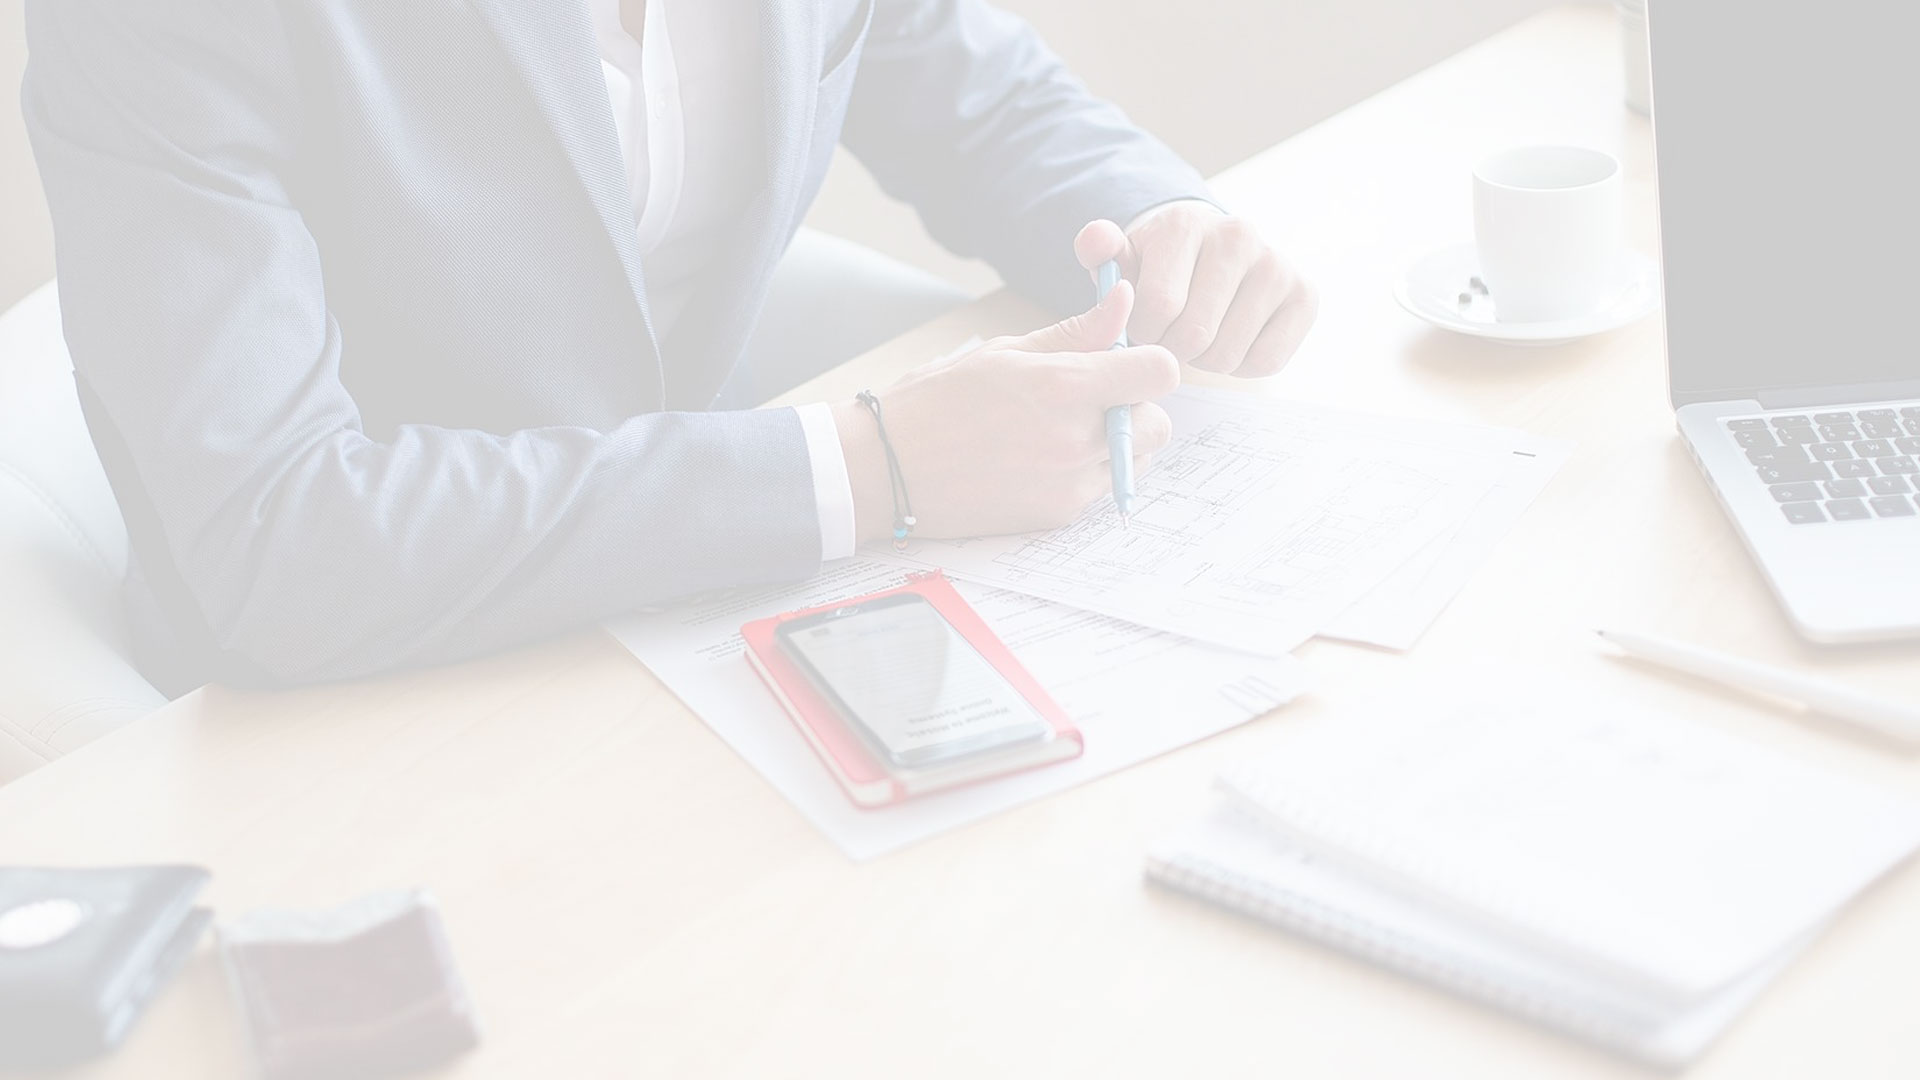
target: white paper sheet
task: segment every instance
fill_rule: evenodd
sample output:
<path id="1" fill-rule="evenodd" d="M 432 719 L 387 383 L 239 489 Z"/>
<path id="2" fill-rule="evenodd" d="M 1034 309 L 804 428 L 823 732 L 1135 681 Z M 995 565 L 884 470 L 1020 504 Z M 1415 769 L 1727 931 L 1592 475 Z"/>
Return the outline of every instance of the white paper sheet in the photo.
<path id="1" fill-rule="evenodd" d="M 1161 402 L 1173 419 L 1174 440 L 1139 477 L 1134 518 L 1124 526 L 1110 499 L 1102 499 L 1074 522 L 1050 533 L 973 540 L 916 542 L 903 554 L 875 551 L 873 557 L 909 566 L 943 568 L 953 577 L 1010 589 L 1211 643 L 1268 656 L 1290 652 L 1371 591 L 1426 544 L 1458 530 L 1504 471 L 1505 452 L 1485 440 L 1426 438 L 1420 424 L 1187 387 Z"/>
<path id="2" fill-rule="evenodd" d="M 1319 636 L 1400 650 L 1410 649 L 1465 585 L 1475 571 L 1549 483 L 1571 454 L 1572 444 L 1511 429 L 1472 429 L 1475 442 L 1505 446 L 1507 464 L 1501 477 L 1457 532 L 1435 539 L 1321 632 Z"/>
<path id="3" fill-rule="evenodd" d="M 751 669 L 736 630 L 747 621 L 892 587 L 905 576 L 899 567 L 856 558 L 834 564 L 805 585 L 735 592 L 609 625 L 609 631 L 832 841 L 854 859 L 870 858 L 1166 752 L 1244 722 L 1290 701 L 1302 687 L 1301 667 L 1289 657 L 1263 658 L 1203 645 L 1026 596 L 963 582 L 955 585 L 1080 726 L 1087 745 L 1080 758 L 1010 777 L 867 811 L 853 805 Z"/>

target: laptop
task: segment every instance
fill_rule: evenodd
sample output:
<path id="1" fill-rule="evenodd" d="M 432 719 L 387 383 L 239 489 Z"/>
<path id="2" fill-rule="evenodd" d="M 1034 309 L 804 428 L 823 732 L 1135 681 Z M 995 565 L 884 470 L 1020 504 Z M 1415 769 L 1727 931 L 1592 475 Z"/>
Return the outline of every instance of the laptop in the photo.
<path id="1" fill-rule="evenodd" d="M 1879 0 L 1830 0 L 1819 5 L 1746 0 L 1689 0 L 1650 6 L 1651 58 L 1670 390 L 1681 435 L 1799 633 L 1816 642 L 1859 642 L 1920 636 L 1920 227 L 1920 142 L 1911 112 L 1920 95 L 1920 66 Z"/>

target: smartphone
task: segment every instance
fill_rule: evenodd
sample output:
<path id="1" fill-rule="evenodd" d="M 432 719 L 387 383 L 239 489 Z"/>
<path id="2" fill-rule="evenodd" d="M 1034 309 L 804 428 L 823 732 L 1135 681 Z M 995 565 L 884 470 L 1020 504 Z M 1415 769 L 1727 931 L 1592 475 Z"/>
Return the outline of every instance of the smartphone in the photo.
<path id="1" fill-rule="evenodd" d="M 1051 738 L 1053 727 L 924 596 L 900 592 L 796 619 L 779 626 L 775 633 L 778 646 L 881 761 L 898 768 L 926 768 L 978 754 Z"/>

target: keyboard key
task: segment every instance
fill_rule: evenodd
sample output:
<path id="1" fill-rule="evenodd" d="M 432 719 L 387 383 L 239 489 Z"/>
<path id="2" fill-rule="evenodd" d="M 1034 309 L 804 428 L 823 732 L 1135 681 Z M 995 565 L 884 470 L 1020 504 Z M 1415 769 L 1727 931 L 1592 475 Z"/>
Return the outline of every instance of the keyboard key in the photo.
<path id="1" fill-rule="evenodd" d="M 1908 419 L 1904 424 L 1906 431 L 1909 436 L 1920 436 L 1920 419 Z"/>
<path id="2" fill-rule="evenodd" d="M 1868 488 L 1866 483 L 1859 479 L 1842 478 L 1825 482 L 1823 486 L 1829 498 L 1843 498 L 1862 497 L 1868 495 Z"/>
<path id="3" fill-rule="evenodd" d="M 1777 502 L 1785 503 L 1818 500 L 1823 496 L 1818 485 L 1812 482 L 1770 485 L 1770 490 Z"/>
<path id="4" fill-rule="evenodd" d="M 1808 444 L 1822 441 L 1819 432 L 1811 426 L 1804 427 L 1788 427 L 1777 430 L 1777 435 L 1783 443 L 1795 443 Z"/>
<path id="5" fill-rule="evenodd" d="M 1874 421 L 1895 419 L 1897 415 L 1896 410 L 1889 408 L 1861 409 L 1857 415 L 1861 421 L 1875 420 Z"/>
<path id="6" fill-rule="evenodd" d="M 1775 416 L 1770 419 L 1771 426 L 1775 428 L 1806 427 L 1813 425 L 1810 416 L 1795 414 Z"/>
<path id="7" fill-rule="evenodd" d="M 1789 483 L 1803 481 L 1816 481 L 1830 479 L 1833 475 L 1825 463 L 1816 462 L 1782 463 L 1759 466 L 1757 470 L 1763 482 L 1770 484 Z"/>
<path id="8" fill-rule="evenodd" d="M 1863 420 L 1859 425 L 1862 432 L 1869 438 L 1882 439 L 1898 438 L 1905 434 L 1904 428 L 1895 420 L 1890 418 L 1883 420 Z"/>
<path id="9" fill-rule="evenodd" d="M 1864 458 L 1872 458 L 1892 456 L 1896 451 L 1890 441 L 1879 439 L 1869 439 L 1851 442 L 1852 449 L 1857 456 Z"/>
<path id="10" fill-rule="evenodd" d="M 1813 459 L 1821 461 L 1838 461 L 1852 458 L 1852 451 L 1847 443 L 1839 442 L 1824 442 L 1810 445 L 1806 449 L 1810 451 Z"/>
<path id="11" fill-rule="evenodd" d="M 1794 524 L 1817 523 L 1827 520 L 1818 503 L 1809 502 L 1784 503 L 1781 507 L 1788 521 Z"/>
<path id="12" fill-rule="evenodd" d="M 1862 438 L 1862 434 L 1859 428 L 1852 424 L 1840 424 L 1836 425 L 1822 425 L 1818 429 L 1823 440 L 1830 441 L 1850 441 Z"/>
<path id="13" fill-rule="evenodd" d="M 1915 506 L 1902 496 L 1891 495 L 1871 498 L 1869 502 L 1875 512 L 1882 517 L 1915 516 Z"/>
<path id="14" fill-rule="evenodd" d="M 1851 412 L 1829 412 L 1814 414 L 1813 419 L 1815 423 L 1820 425 L 1849 424 L 1855 420 Z"/>
<path id="15" fill-rule="evenodd" d="M 1871 462 L 1858 460 L 1841 460 L 1832 463 L 1831 470 L 1834 475 L 1840 477 L 1847 477 L 1864 478 L 1877 475 Z"/>
<path id="16" fill-rule="evenodd" d="M 1887 495 L 1908 493 L 1912 489 L 1907 479 L 1901 475 L 1890 475 L 1873 477 L 1866 480 L 1866 484 L 1875 495 Z"/>
<path id="17" fill-rule="evenodd" d="M 1769 431 L 1763 429 L 1738 431 L 1734 433 L 1735 440 L 1742 448 L 1751 449 L 1762 449 L 1774 447 L 1779 444 Z"/>
<path id="18" fill-rule="evenodd" d="M 1758 466 L 1766 465 L 1797 464 L 1809 463 L 1816 458 L 1809 452 L 1810 448 L 1796 444 L 1791 444 L 1764 449 L 1751 449 L 1745 452 L 1751 464 Z M 1814 444 L 1815 448 L 1829 444 Z"/>
<path id="19" fill-rule="evenodd" d="M 1920 406 L 1909 406 L 1901 409 L 1901 415 L 1910 420 L 1920 421 Z"/>
<path id="20" fill-rule="evenodd" d="M 1882 457 L 1875 462 L 1883 475 L 1908 475 L 1920 473 L 1920 462 L 1916 462 L 1915 458 L 1906 456 Z"/>
<path id="21" fill-rule="evenodd" d="M 1733 431 L 1766 430 L 1768 425 L 1764 418 L 1753 417 L 1735 419 L 1727 421 L 1727 427 Z"/>
<path id="22" fill-rule="evenodd" d="M 1920 455 L 1920 436 L 1910 436 L 1893 439 L 1895 446 L 1902 454 L 1913 455 Z"/>
<path id="23" fill-rule="evenodd" d="M 1858 499 L 1843 499 L 1826 502 L 1825 507 L 1832 519 L 1837 521 L 1869 519 L 1872 515 L 1866 504 Z"/>

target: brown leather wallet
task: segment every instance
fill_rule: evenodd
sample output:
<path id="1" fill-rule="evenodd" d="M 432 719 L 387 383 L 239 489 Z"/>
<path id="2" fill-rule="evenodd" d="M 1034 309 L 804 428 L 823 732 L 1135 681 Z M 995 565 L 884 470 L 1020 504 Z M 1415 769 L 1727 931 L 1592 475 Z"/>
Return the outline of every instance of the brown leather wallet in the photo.
<path id="1" fill-rule="evenodd" d="M 263 1080 L 331 1080 L 341 1077 L 375 1080 L 433 1067 L 478 1045 L 478 1032 L 470 999 L 457 972 L 438 908 L 425 892 L 379 893 L 326 912 L 258 912 L 217 928 L 222 952 L 244 1012 Z"/>

